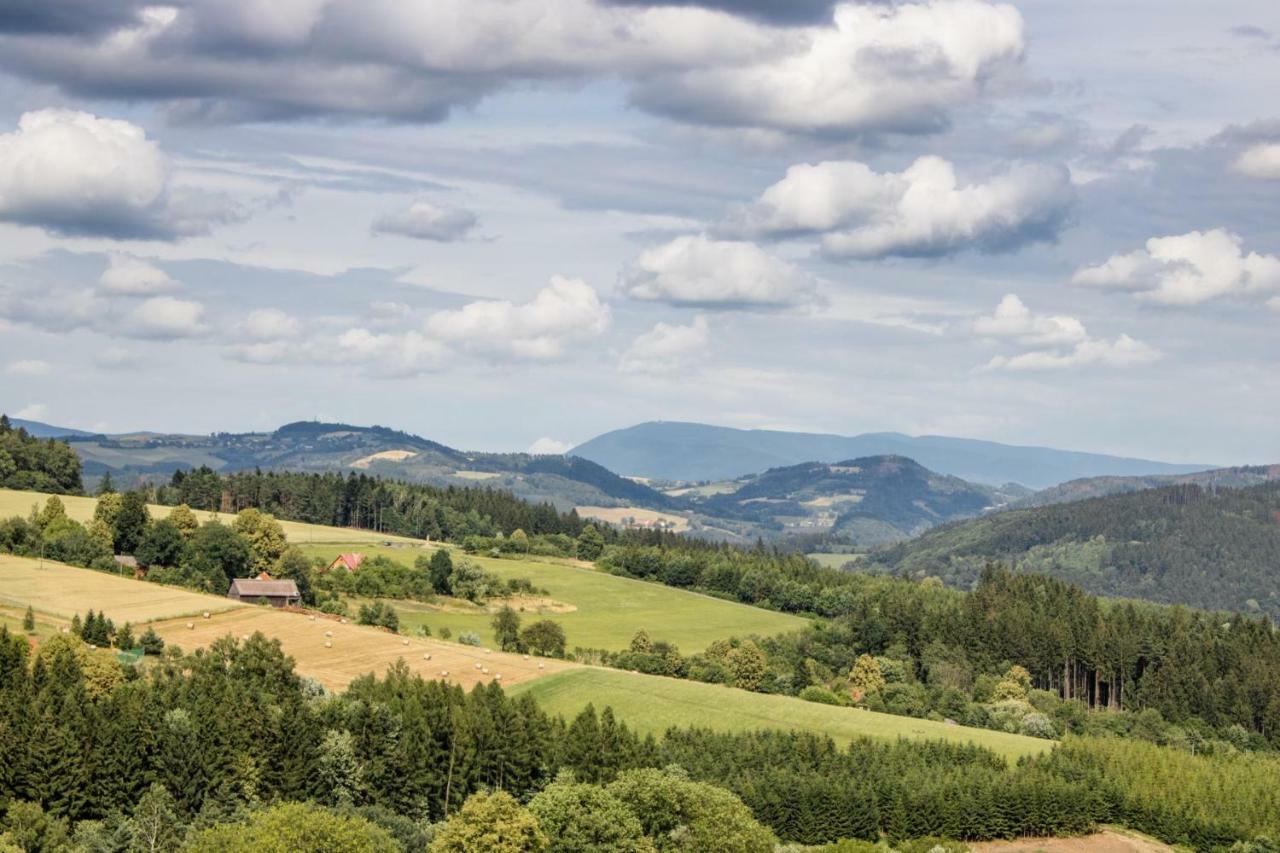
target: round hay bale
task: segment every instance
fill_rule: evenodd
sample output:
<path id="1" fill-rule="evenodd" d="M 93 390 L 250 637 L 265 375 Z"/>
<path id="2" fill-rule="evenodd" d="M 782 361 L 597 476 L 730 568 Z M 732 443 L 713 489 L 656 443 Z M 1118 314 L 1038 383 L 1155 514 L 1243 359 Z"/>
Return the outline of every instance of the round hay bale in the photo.
<path id="1" fill-rule="evenodd" d="M 68 627 L 63 627 L 60 629 L 62 634 L 69 634 L 70 632 L 70 628 Z"/>
<path id="2" fill-rule="evenodd" d="M 484 648 L 484 654 L 488 655 L 492 653 L 491 649 L 486 648 L 485 650 Z"/>
<path id="3" fill-rule="evenodd" d="M 311 620 L 312 622 L 316 621 L 316 617 L 313 615 L 308 616 L 310 622 Z"/>
<path id="4" fill-rule="evenodd" d="M 325 637 L 330 638 L 334 635 L 332 631 L 326 631 L 324 635 Z"/>
<path id="5" fill-rule="evenodd" d="M 482 664 L 478 662 L 474 665 L 475 669 L 479 670 L 482 668 Z"/>
<path id="6" fill-rule="evenodd" d="M 450 674 L 448 670 L 441 670 L 441 676 L 446 677 Z"/>
<path id="7" fill-rule="evenodd" d="M 495 680 L 499 680 L 500 681 L 502 679 L 502 675 L 499 673 L 494 676 Z"/>
<path id="8" fill-rule="evenodd" d="M 430 653 L 426 653 L 425 655 L 424 653 L 424 660 L 431 660 L 431 656 L 432 657 Z"/>
<path id="9" fill-rule="evenodd" d="M 340 621 L 341 624 L 347 624 L 347 619 L 345 618 L 341 618 Z"/>
<path id="10" fill-rule="evenodd" d="M 242 640 L 244 641 L 248 641 L 250 640 L 250 636 L 249 634 L 246 634 L 242 635 Z"/>
<path id="11" fill-rule="evenodd" d="M 538 665 L 538 669 L 544 669 L 545 665 L 541 662 L 539 662 Z"/>
<path id="12" fill-rule="evenodd" d="M 203 619 L 210 619 L 212 614 L 208 611 L 204 611 L 202 615 Z"/>
<path id="13" fill-rule="evenodd" d="M 524 660 L 529 660 L 530 658 L 531 657 L 527 654 L 524 654 L 523 657 Z"/>
<path id="14" fill-rule="evenodd" d="M 402 645 L 407 646 L 409 645 L 409 640 L 407 639 L 403 639 L 402 641 Z"/>
<path id="15" fill-rule="evenodd" d="M 326 648 L 332 648 L 332 644 L 333 645 L 331 640 L 326 640 L 324 644 L 325 649 Z"/>
<path id="16" fill-rule="evenodd" d="M 482 673 L 487 675 L 491 671 L 486 667 L 482 669 Z"/>

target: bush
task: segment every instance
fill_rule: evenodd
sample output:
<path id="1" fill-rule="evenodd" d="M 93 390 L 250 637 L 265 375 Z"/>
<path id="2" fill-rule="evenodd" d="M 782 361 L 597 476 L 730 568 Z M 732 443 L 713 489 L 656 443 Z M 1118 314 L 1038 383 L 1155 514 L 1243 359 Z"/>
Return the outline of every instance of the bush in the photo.
<path id="1" fill-rule="evenodd" d="M 468 631 L 469 632 L 463 632 L 458 635 L 457 641 L 462 644 L 466 645 L 479 647 L 482 643 L 480 636 L 477 633 Z M 445 636 L 446 629 L 442 629 L 441 636 Z"/>
<path id="2" fill-rule="evenodd" d="M 817 685 L 811 685 L 800 692 L 799 697 L 806 701 L 837 706 L 847 706 L 853 704 L 848 697 Z"/>

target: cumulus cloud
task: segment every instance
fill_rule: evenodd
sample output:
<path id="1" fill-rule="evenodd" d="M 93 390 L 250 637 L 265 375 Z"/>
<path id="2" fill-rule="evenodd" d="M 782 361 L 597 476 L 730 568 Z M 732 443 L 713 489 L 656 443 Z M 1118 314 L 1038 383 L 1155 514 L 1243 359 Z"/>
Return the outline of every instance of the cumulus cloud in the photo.
<path id="1" fill-rule="evenodd" d="M 793 265 L 766 252 L 751 242 L 712 239 L 704 235 L 680 237 L 665 244 L 642 252 L 619 276 L 619 290 L 631 298 L 679 305 L 723 308 L 782 307 L 811 302 L 815 297 L 815 282 Z"/>
<path id="2" fill-rule="evenodd" d="M 83 112 L 59 109 L 45 109 L 22 114 L 15 132 L 0 135 L 0 220 L 43 228 L 57 234 L 149 239 L 168 239 L 207 231 L 212 223 L 232 219 L 239 215 L 220 199 L 172 186 L 170 165 L 158 146 L 147 138 L 143 129 L 127 121 L 102 118 Z"/>
<path id="3" fill-rule="evenodd" d="M 1172 306 L 1189 306 L 1224 297 L 1244 298 L 1280 289 L 1280 257 L 1243 251 L 1241 237 L 1222 229 L 1214 229 L 1206 232 L 1194 231 L 1181 235 L 1152 238 L 1147 241 L 1144 248 L 1127 253 L 1113 255 L 1101 264 L 1082 268 L 1075 273 L 1072 280 L 1077 285 L 1132 292 L 1141 300 Z"/>
<path id="4" fill-rule="evenodd" d="M 652 329 L 637 337 L 619 359 L 619 368 L 626 372 L 652 373 L 670 372 L 681 368 L 706 351 L 710 340 L 710 330 L 707 318 L 699 314 L 690 325 L 681 325 L 658 322 Z"/>
<path id="5" fill-rule="evenodd" d="M 526 452 L 535 455 L 562 455 L 571 450 L 574 445 L 571 443 L 558 440 L 548 437 L 540 437 L 529 446 Z"/>
<path id="6" fill-rule="evenodd" d="M 398 212 L 385 215 L 376 220 L 373 226 L 374 233 L 394 234 L 419 239 L 446 242 L 462 239 L 477 226 L 477 219 L 474 213 L 461 208 L 437 205 L 427 201 L 416 201 L 407 208 Z"/>
<path id="7" fill-rule="evenodd" d="M 198 302 L 165 296 L 148 298 L 128 311 L 121 320 L 129 335 L 138 338 L 158 340 L 171 340 L 200 336 L 208 330 L 203 322 L 204 306 Z"/>
<path id="8" fill-rule="evenodd" d="M 36 359 L 24 359 L 11 362 L 6 367 L 6 372 L 11 375 L 22 376 L 44 376 L 49 374 L 53 368 L 48 362 Z"/>
<path id="9" fill-rule="evenodd" d="M 499 359 L 519 359 L 546 360 L 560 357 L 568 344 L 598 336 L 608 327 L 611 318 L 609 308 L 601 302 L 595 290 L 582 280 L 556 276 L 530 301 L 519 305 L 507 300 L 484 300 L 472 302 L 460 309 L 436 312 L 426 319 L 424 328 L 429 335 L 463 351 Z"/>
<path id="10" fill-rule="evenodd" d="M 1271 180 L 1280 180 L 1280 143 L 1260 143 L 1245 149 L 1234 162 L 1234 170 L 1249 177 Z"/>
<path id="11" fill-rule="evenodd" d="M 119 294 L 101 290 L 63 287 L 43 288 L 10 285 L 0 287 L 0 320 L 58 334 L 81 330 L 90 330 L 107 336 L 154 340 L 173 340 L 200 336 L 209 331 L 203 320 L 205 306 L 197 301 L 166 296 L 153 296 L 139 300 L 138 293 Z"/>
<path id="12" fill-rule="evenodd" d="M 507 87 L 556 80 L 622 79 L 639 107 L 685 121 L 819 134 L 936 130 L 946 125 L 950 109 L 981 94 L 990 78 L 1020 61 L 1024 47 L 1022 18 L 1012 6 L 974 0 L 932 0 L 905 4 L 845 3 L 827 15 L 820 0 L 684 0 L 659 4 L 581 0 L 247 0 L 189 0 L 122 16 L 101 35 L 0 37 L 0 61 L 10 72 L 56 84 L 75 95 L 164 101 L 181 117 L 210 121 L 255 120 L 321 114 L 433 121 Z M 85 0 L 48 0 L 55 8 Z"/>
<path id="13" fill-rule="evenodd" d="M 936 0 L 917 4 L 844 4 L 836 7 L 831 26 L 810 30 L 802 48 L 752 63 L 708 67 L 704 65 L 658 76 L 640 85 L 634 99 L 648 109 L 687 120 L 745 127 L 765 127 L 808 134 L 833 135 L 889 130 L 919 132 L 943 129 L 950 107 L 975 96 L 989 77 L 1020 59 L 1024 50 L 1023 21 L 1015 7 L 968 0 Z"/>
<path id="14" fill-rule="evenodd" d="M 99 279 L 99 289 L 104 293 L 126 296 L 138 296 L 153 295 L 178 289 L 180 285 L 162 270 L 150 263 L 128 255 L 118 254 L 110 254 L 108 261 L 108 266 Z"/>
<path id="15" fill-rule="evenodd" d="M 242 323 L 242 331 L 252 340 L 260 342 L 277 341 L 295 337 L 301 332 L 301 324 L 298 319 L 280 310 L 268 308 L 253 310 Z"/>
<path id="16" fill-rule="evenodd" d="M 1033 242 L 1054 239 L 1065 223 L 1075 198 L 1067 170 L 1038 164 L 1018 164 L 984 182 L 961 185 L 949 160 L 925 155 L 903 171 L 879 173 L 859 161 L 830 161 L 792 166 L 782 180 L 769 187 L 756 202 L 732 212 L 722 227 L 726 233 L 776 238 L 820 234 L 823 251 L 830 256 L 845 258 L 876 258 L 888 256 L 940 256 L 971 248 L 991 252 L 1011 250 Z"/>
<path id="17" fill-rule="evenodd" d="M 1118 368 L 1148 364 L 1163 357 L 1157 349 L 1123 334 L 1112 340 L 1090 338 L 1084 325 L 1078 318 L 1062 315 L 1043 315 L 1034 313 L 1015 294 L 1008 294 L 1001 301 L 992 315 L 976 318 L 971 330 L 980 337 L 1010 342 L 1035 349 L 1014 355 L 997 355 L 988 362 L 987 369 L 1018 371 L 1055 370 L 1094 365 L 1100 365 Z"/>
<path id="18" fill-rule="evenodd" d="M 0 33 L 35 33 L 92 35 L 131 24 L 135 21 L 143 4 L 142 0 L 7 0 L 0 8 Z"/>

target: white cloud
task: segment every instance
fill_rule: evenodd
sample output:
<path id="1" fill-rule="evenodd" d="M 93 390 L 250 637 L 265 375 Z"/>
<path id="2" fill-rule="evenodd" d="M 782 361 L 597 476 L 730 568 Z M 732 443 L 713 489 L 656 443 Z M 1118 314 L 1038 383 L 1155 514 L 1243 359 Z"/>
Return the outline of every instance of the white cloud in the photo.
<path id="1" fill-rule="evenodd" d="M 506 300 L 485 300 L 472 302 L 457 310 L 440 311 L 427 318 L 424 328 L 428 335 L 463 351 L 494 358 L 545 360 L 561 357 L 567 344 L 599 336 L 610 323 L 610 309 L 601 302 L 595 290 L 581 280 L 556 276 L 530 301 L 519 305 Z"/>
<path id="2" fill-rule="evenodd" d="M 1077 343 L 1087 339 L 1087 332 L 1083 324 L 1076 318 L 1063 315 L 1036 315 L 1014 294 L 1008 294 L 1000 302 L 993 315 L 976 319 L 972 327 L 979 336 L 998 338 L 1008 338 L 1024 344 L 1035 346 L 1051 346 Z"/>
<path id="3" fill-rule="evenodd" d="M 199 336 L 208 331 L 203 322 L 204 306 L 198 302 L 162 296 L 147 299 L 128 311 L 123 318 L 123 326 L 130 336 L 147 339 L 168 340 Z"/>
<path id="4" fill-rule="evenodd" d="M 1148 239 L 1144 248 L 1129 253 L 1114 255 L 1099 265 L 1082 268 L 1075 273 L 1072 282 L 1079 285 L 1132 292 L 1142 300 L 1173 306 L 1191 306 L 1222 297 L 1248 297 L 1280 288 L 1280 257 L 1252 252 L 1245 254 L 1240 237 L 1221 228 L 1204 232 L 1193 231 L 1186 234 Z"/>
<path id="5" fill-rule="evenodd" d="M 301 325 L 298 319 L 278 309 L 269 308 L 253 310 L 242 323 L 242 330 L 247 336 L 255 341 L 262 342 L 278 341 L 295 337 L 301 332 Z"/>
<path id="6" fill-rule="evenodd" d="M 102 118 L 88 113 L 61 109 L 45 109 L 22 114 L 15 132 L 0 135 L 0 220 L 38 227 L 60 234 L 153 239 L 164 239 L 206 231 L 211 222 L 226 220 L 233 215 L 220 201 L 197 193 L 172 191 L 169 161 L 142 128 L 127 121 Z"/>
<path id="7" fill-rule="evenodd" d="M 41 403 L 33 403 L 18 410 L 14 413 L 14 417 L 27 420 L 43 421 L 48 417 L 48 408 L 47 404 Z"/>
<path id="8" fill-rule="evenodd" d="M 526 452 L 535 455 L 563 455 L 573 448 L 574 444 L 547 437 L 540 437 L 529 446 Z"/>
<path id="9" fill-rule="evenodd" d="M 1053 239 L 1064 224 L 1075 198 L 1067 170 L 1038 164 L 1018 164 L 982 183 L 960 184 L 951 162 L 935 156 L 923 156 L 902 172 L 877 172 L 857 161 L 830 161 L 792 166 L 782 180 L 769 187 L 755 203 L 732 212 L 723 227 L 726 232 L 751 236 L 786 237 L 807 234 L 822 235 L 822 250 L 833 257 L 875 258 L 893 255 L 912 256 L 943 255 L 972 248 L 988 251 L 1010 250 L 1035 241 Z"/>
<path id="10" fill-rule="evenodd" d="M 709 324 L 704 316 L 698 315 L 690 325 L 678 325 L 659 322 L 652 329 L 636 338 L 619 359 L 619 368 L 626 372 L 659 373 L 681 369 L 706 351 L 710 340 Z"/>
<path id="11" fill-rule="evenodd" d="M 478 224 L 474 213 L 458 207 L 442 206 L 425 201 L 416 201 L 404 210 L 380 217 L 373 225 L 374 232 L 393 234 L 419 239 L 446 242 L 462 239 Z"/>
<path id="12" fill-rule="evenodd" d="M 6 372 L 11 375 L 24 376 L 45 376 L 51 372 L 52 366 L 46 361 L 35 359 L 22 359 L 9 363 L 6 367 Z"/>
<path id="13" fill-rule="evenodd" d="M 979 94 L 986 79 L 1020 60 L 1024 47 L 1022 18 L 1014 7 L 970 0 L 938 0 L 904 5 L 847 3 L 836 6 L 832 25 L 804 31 L 802 47 L 750 63 L 698 64 L 689 69 L 659 76 L 640 88 L 635 100 L 653 110 L 686 119 L 744 127 L 762 127 L 824 135 L 890 130 L 909 131 L 935 130 L 945 126 L 948 109 Z"/>
<path id="14" fill-rule="evenodd" d="M 934 0 L 896 5 L 841 3 L 830 20 L 815 26 L 773 26 L 691 4 L 600 3 L 593 0 L 296 0 L 286 3 L 257 0 L 194 0 L 146 10 L 138 19 L 104 35 L 10 39 L 0 44 L 9 71 L 54 83 L 82 95 L 167 101 L 184 117 L 227 121 L 325 114 L 433 121 L 507 87 L 553 80 L 621 79 L 641 108 L 690 122 L 830 135 L 895 130 L 935 130 L 945 126 L 951 108 L 979 96 L 990 79 L 1020 62 L 1024 47 L 1022 16 L 1012 6 L 972 0 Z"/>
<path id="15" fill-rule="evenodd" d="M 1072 316 L 1035 314 L 1015 294 L 1008 294 L 1001 301 L 992 315 L 976 318 L 972 325 L 972 332 L 981 337 L 1008 341 L 1035 349 L 1012 356 L 998 355 L 989 361 L 986 368 L 1016 371 L 1051 370 L 1094 365 L 1128 367 L 1150 363 L 1163 356 L 1158 350 L 1123 333 L 1113 341 L 1090 338 L 1082 321 Z"/>
<path id="16" fill-rule="evenodd" d="M 107 294 L 133 296 L 152 295 L 179 289 L 180 285 L 161 269 L 143 260 L 124 254 L 112 253 L 108 260 L 108 266 L 99 279 L 99 289 Z"/>
<path id="17" fill-rule="evenodd" d="M 670 304 L 715 307 L 779 307 L 811 302 L 815 296 L 815 282 L 793 265 L 769 254 L 751 242 L 714 240 L 702 235 L 680 237 L 666 244 L 644 251 L 619 277 L 619 289 L 632 299 L 666 302 Z"/>
<path id="18" fill-rule="evenodd" d="M 1249 177 L 1272 180 L 1280 179 L 1280 143 L 1260 143 L 1249 148 L 1241 153 L 1234 163 L 1234 170 Z"/>
<path id="19" fill-rule="evenodd" d="M 136 354 L 119 346 L 109 345 L 97 351 L 94 357 L 94 364 L 101 369 L 112 370 L 132 369 L 141 365 L 142 361 Z"/>

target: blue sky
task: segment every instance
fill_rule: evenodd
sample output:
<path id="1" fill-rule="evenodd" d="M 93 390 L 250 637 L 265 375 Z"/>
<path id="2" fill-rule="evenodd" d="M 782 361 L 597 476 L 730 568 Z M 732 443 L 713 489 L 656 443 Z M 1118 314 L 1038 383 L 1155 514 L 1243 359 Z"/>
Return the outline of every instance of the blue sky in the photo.
<path id="1" fill-rule="evenodd" d="M 255 430 L 310 416 L 390 425 L 469 449 L 564 448 L 605 430 L 652 418 L 848 433 L 876 430 L 950 434 L 1198 462 L 1280 461 L 1280 124 L 1272 90 L 1280 74 L 1280 9 L 1267 2 L 935 2 L 851 4 L 718 0 L 669 6 L 600 0 L 183 0 L 164 6 L 121 0 L 19 0 L 0 11 L 0 408 L 52 422 L 104 430 Z"/>

